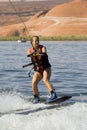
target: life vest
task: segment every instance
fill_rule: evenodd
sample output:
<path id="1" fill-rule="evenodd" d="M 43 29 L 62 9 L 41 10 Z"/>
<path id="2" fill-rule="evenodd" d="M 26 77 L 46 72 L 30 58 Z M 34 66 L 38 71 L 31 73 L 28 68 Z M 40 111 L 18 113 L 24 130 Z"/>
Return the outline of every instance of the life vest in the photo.
<path id="1" fill-rule="evenodd" d="M 29 51 L 31 55 L 31 59 L 34 66 L 34 70 L 42 73 L 43 71 L 44 70 L 49 67 L 51 66 L 48 59 L 48 56 L 45 52 L 44 55 L 42 51 L 43 45 L 39 45 L 38 49 L 36 51 L 33 47 L 29 49 Z"/>

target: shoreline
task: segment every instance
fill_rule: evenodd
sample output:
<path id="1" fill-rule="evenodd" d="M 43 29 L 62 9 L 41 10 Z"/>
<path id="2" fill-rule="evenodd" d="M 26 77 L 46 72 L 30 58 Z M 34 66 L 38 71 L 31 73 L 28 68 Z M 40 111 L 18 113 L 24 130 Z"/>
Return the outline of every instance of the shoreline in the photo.
<path id="1" fill-rule="evenodd" d="M 40 41 L 87 41 L 87 35 L 79 36 L 75 35 L 71 35 L 69 36 L 48 36 L 50 37 L 46 36 L 38 36 L 40 37 Z M 11 36 L 7 37 L 9 36 L 5 37 L 0 37 L 0 41 L 17 41 L 22 39 L 23 38 L 27 41 L 28 41 L 32 38 L 30 37 L 23 37 Z"/>

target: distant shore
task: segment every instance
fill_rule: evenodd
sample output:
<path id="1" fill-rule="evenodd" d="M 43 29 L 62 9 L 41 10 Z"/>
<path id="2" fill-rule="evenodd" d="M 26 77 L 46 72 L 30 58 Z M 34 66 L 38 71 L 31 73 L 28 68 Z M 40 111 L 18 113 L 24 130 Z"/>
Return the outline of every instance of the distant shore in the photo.
<path id="1" fill-rule="evenodd" d="M 24 39 L 29 40 L 31 39 L 28 37 L 32 35 L 38 35 L 42 36 L 40 38 L 41 40 L 58 41 L 62 40 L 60 41 L 69 40 L 67 41 L 76 40 L 80 41 L 84 40 L 87 41 L 87 11 L 86 4 L 87 6 L 87 1 L 79 0 L 61 0 L 61 3 L 60 0 L 50 0 L 50 2 L 48 1 L 44 1 L 32 2 L 34 1 L 28 2 L 12 2 L 13 6 L 8 2 L 1 2 L 0 5 L 0 11 L 1 9 L 0 16 L 0 40 L 3 41 L 16 41 L 21 39 L 20 36 L 29 36 L 27 37 Z M 14 9 L 15 7 L 16 9 L 16 10 Z M 81 9 L 82 7 L 82 11 Z"/>
<path id="2" fill-rule="evenodd" d="M 19 17 L 17 16 L 20 15 L 20 16 L 25 23 L 27 20 L 28 20 L 38 12 L 44 10 L 48 11 L 54 7 L 55 6 L 59 4 L 65 3 L 73 0 L 60 0 L 62 1 L 58 0 L 50 0 L 50 2 L 48 1 L 42 0 L 44 1 L 32 1 L 34 0 L 30 1 L 23 2 L 19 1 L 14 1 L 10 0 L 12 1 L 12 6 L 11 3 L 8 1 L 4 1 L 0 2 L 0 26 L 5 26 L 15 24 L 21 23 L 21 21 Z M 14 9 L 13 7 L 14 5 Z M 15 10 L 16 8 L 16 12 Z M 7 20 L 8 19 L 10 20 Z"/>
<path id="3" fill-rule="evenodd" d="M 73 35 L 71 36 L 55 36 L 51 37 L 53 36 L 49 37 L 48 36 L 46 37 L 47 36 L 43 37 L 40 36 L 40 40 L 43 41 L 87 41 L 87 35 L 85 36 L 79 36 Z M 0 37 L 0 41 L 16 41 L 21 40 L 21 37 L 17 37 L 13 36 L 9 37 L 8 36 L 6 37 Z M 26 41 L 29 41 L 31 37 L 22 37 L 26 39 Z"/>

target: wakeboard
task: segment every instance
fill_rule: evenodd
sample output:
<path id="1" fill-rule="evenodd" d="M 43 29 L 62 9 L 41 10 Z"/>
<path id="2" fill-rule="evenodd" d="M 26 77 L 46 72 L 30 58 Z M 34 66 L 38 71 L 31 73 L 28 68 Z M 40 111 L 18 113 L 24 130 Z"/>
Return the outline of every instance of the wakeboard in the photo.
<path id="1" fill-rule="evenodd" d="M 62 96 L 64 97 L 60 97 L 54 100 L 49 102 L 45 102 L 45 104 L 58 104 L 65 101 L 70 99 L 71 98 L 73 97 L 71 96 Z"/>

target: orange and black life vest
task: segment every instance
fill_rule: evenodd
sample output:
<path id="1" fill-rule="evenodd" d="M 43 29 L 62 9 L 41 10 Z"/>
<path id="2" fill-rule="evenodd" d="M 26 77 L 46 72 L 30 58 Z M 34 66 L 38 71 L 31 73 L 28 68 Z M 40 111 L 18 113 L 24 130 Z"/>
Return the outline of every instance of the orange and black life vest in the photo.
<path id="1" fill-rule="evenodd" d="M 34 70 L 39 72 L 44 70 L 49 67 L 51 67 L 51 66 L 48 59 L 48 55 L 47 54 L 42 52 L 43 45 L 39 45 L 38 49 L 36 51 L 33 47 L 29 49 L 29 51 L 31 55 L 31 59 L 34 66 Z"/>

